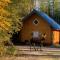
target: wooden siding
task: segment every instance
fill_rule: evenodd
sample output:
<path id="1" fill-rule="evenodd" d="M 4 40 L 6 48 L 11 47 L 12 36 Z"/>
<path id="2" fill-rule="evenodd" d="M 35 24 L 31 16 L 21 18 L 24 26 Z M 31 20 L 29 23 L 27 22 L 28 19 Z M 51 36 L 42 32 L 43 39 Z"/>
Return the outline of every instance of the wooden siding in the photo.
<path id="1" fill-rule="evenodd" d="M 40 17 L 35 14 L 32 15 L 32 16 L 27 19 L 23 22 L 23 27 L 21 31 L 20 32 L 19 38 L 20 36 L 21 38 L 19 39 L 23 40 L 21 41 L 30 40 L 32 36 L 31 35 L 32 31 L 38 31 L 42 33 L 46 33 L 46 38 L 45 43 L 50 44 L 52 43 L 52 33 L 50 25 L 41 17 Z M 34 20 L 37 19 L 39 21 L 37 25 L 34 25 L 33 20 Z"/>

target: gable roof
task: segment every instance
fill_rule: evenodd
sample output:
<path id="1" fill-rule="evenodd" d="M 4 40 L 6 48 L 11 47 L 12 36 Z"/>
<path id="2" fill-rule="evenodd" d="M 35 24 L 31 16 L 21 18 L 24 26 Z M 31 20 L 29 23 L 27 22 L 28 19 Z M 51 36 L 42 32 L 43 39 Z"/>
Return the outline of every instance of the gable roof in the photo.
<path id="1" fill-rule="evenodd" d="M 60 30 L 60 25 L 51 18 L 46 14 L 44 12 L 38 11 L 34 9 L 34 10 L 23 19 L 24 20 L 28 18 L 33 14 L 35 13 L 36 14 L 39 16 L 40 16 L 51 25 L 52 28 L 56 30 Z"/>

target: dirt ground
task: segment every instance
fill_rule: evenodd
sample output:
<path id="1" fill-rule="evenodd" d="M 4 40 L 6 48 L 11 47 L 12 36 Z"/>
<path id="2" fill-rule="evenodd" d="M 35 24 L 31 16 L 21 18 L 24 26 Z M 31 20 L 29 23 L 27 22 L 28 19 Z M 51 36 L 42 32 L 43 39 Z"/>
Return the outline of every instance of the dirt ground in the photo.
<path id="1" fill-rule="evenodd" d="M 22 56 L 18 57 L 0 57 L 0 60 L 60 60 L 60 57 L 58 56 Z"/>
<path id="2" fill-rule="evenodd" d="M 0 57 L 0 60 L 60 60 L 60 48 L 43 48 L 42 47 L 43 51 L 34 51 L 33 48 L 31 52 L 29 49 L 29 47 L 25 47 L 27 46 L 23 47 L 25 46 L 20 46 L 16 48 L 20 50 L 16 53 L 20 54 L 22 55 L 20 56 L 21 55 L 14 56 L 10 56 Z M 26 54 L 24 55 L 21 54 Z"/>

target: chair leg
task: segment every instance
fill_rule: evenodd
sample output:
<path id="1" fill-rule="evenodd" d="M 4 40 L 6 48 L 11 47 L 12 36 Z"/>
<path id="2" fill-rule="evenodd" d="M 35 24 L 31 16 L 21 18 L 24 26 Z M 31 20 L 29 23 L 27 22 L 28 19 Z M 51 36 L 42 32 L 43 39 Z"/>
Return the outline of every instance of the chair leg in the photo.
<path id="1" fill-rule="evenodd" d="M 34 45 L 34 49 L 36 52 L 35 44 L 34 42 L 33 47 Z"/>
<path id="2" fill-rule="evenodd" d="M 42 44 L 40 42 L 40 51 L 42 51 Z"/>
<path id="3" fill-rule="evenodd" d="M 30 44 L 30 52 L 31 50 L 31 42 Z"/>
<path id="4" fill-rule="evenodd" d="M 31 50 L 31 45 L 30 47 L 30 52 Z"/>

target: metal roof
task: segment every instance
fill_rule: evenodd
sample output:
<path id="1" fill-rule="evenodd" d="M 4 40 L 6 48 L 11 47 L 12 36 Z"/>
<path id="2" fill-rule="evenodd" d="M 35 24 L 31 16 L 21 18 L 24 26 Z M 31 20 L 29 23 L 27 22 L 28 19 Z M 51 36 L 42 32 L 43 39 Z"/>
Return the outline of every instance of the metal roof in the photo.
<path id="1" fill-rule="evenodd" d="M 24 21 L 27 17 L 28 18 L 33 14 L 35 13 L 36 14 L 39 16 L 40 16 L 51 25 L 52 28 L 56 30 L 60 30 L 60 25 L 56 22 L 50 17 L 46 14 L 44 12 L 38 11 L 34 9 L 33 11 L 24 18 Z"/>

